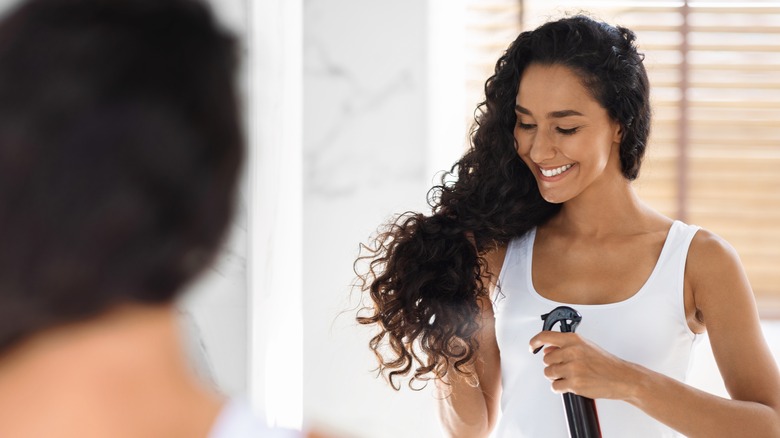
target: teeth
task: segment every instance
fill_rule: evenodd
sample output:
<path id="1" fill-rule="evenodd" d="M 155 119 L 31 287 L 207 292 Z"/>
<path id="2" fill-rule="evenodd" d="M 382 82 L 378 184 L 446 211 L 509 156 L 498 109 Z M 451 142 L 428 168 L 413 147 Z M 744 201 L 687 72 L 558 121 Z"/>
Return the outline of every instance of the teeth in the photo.
<path id="1" fill-rule="evenodd" d="M 547 177 L 551 177 L 559 175 L 564 172 L 566 171 L 574 165 L 572 164 L 568 164 L 557 168 L 552 169 L 548 169 L 550 170 L 540 168 L 541 173 L 545 176 Z"/>

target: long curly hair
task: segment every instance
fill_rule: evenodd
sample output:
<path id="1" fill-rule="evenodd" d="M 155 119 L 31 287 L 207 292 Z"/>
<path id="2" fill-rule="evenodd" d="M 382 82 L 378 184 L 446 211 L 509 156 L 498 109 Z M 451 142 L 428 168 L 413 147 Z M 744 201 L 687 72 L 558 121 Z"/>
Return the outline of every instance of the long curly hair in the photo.
<path id="1" fill-rule="evenodd" d="M 623 134 L 620 149 L 622 173 L 629 181 L 637 178 L 649 133 L 650 121 L 649 86 L 642 55 L 636 50 L 634 32 L 579 15 L 546 23 L 534 30 L 521 33 L 496 63 L 494 74 L 485 83 L 485 100 L 477 107 L 470 148 L 427 194 L 432 214 L 409 212 L 399 215 L 363 247 L 355 266 L 361 289 L 372 301 L 358 312 L 357 321 L 361 324 L 377 326 L 379 332 L 368 342 L 379 363 L 379 370 L 396 390 L 401 388 L 398 380 L 411 375 L 408 385 L 446 376 L 449 370 L 472 377 L 471 366 L 479 347 L 475 334 L 479 328 L 480 299 L 488 296 L 486 253 L 542 224 L 559 211 L 561 205 L 549 203 L 541 197 L 533 174 L 518 155 L 514 136 L 516 96 L 524 70 L 531 64 L 562 65 L 574 71 L 591 94 L 621 126 Z"/>

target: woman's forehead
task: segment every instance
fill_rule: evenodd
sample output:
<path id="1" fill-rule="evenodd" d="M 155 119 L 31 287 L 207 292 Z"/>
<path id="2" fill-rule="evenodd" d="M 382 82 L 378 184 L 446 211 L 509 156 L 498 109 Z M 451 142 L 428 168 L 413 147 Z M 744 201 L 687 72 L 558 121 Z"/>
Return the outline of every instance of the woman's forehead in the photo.
<path id="1" fill-rule="evenodd" d="M 531 64 L 525 70 L 520 80 L 516 103 L 519 109 L 524 109 L 530 114 L 535 116 L 559 113 L 563 111 L 574 111 L 584 115 L 602 108 L 589 91 L 583 84 L 581 77 L 570 68 L 562 65 L 555 64 L 551 65 Z M 519 113 L 526 113 L 524 110 Z"/>

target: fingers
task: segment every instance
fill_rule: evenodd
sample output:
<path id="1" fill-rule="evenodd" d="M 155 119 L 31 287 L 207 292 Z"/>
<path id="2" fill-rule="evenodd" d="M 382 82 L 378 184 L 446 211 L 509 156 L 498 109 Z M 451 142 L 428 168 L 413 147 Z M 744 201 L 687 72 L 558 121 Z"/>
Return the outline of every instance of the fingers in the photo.
<path id="1" fill-rule="evenodd" d="M 551 387 L 553 392 L 558 394 L 571 393 L 577 393 L 570 387 L 570 381 L 566 379 L 559 379 L 551 382 Z"/>
<path id="2" fill-rule="evenodd" d="M 577 368 L 575 363 L 581 346 L 582 340 L 577 334 L 548 331 L 543 331 L 532 338 L 529 344 L 530 350 L 543 351 L 544 375 L 550 381 L 553 392 L 562 394 L 568 392 L 576 393 L 573 379 Z"/>
<path id="3" fill-rule="evenodd" d="M 544 376 L 551 381 L 551 387 L 553 392 L 561 394 L 569 392 L 576 393 L 567 369 L 567 364 L 553 364 L 544 368 Z"/>
<path id="4" fill-rule="evenodd" d="M 553 346 L 548 346 L 544 348 L 543 353 L 544 357 L 546 358 L 555 351 L 560 349 L 559 347 Z M 544 358 L 543 361 L 545 360 Z"/>
<path id="5" fill-rule="evenodd" d="M 624 397 L 626 387 L 625 383 L 632 381 L 632 368 L 623 361 L 574 333 L 543 332 L 536 335 L 530 342 L 530 348 L 543 348 L 544 356 L 540 359 L 544 365 L 544 377 L 550 381 L 553 392 L 558 393 L 564 393 L 568 392 L 591 398 L 598 398 L 619 399 Z"/>
<path id="6" fill-rule="evenodd" d="M 552 346 L 557 347 L 564 347 L 579 342 L 579 336 L 575 333 L 565 333 L 550 331 L 542 331 L 532 338 L 529 343 L 529 350 L 535 354 L 546 346 L 548 347 Z"/>
<path id="7" fill-rule="evenodd" d="M 562 366 L 558 364 L 553 365 L 549 365 L 544 368 L 544 376 L 548 379 L 552 381 L 558 380 L 564 377 Z"/>
<path id="8" fill-rule="evenodd" d="M 544 349 L 542 361 L 547 366 L 555 364 L 561 364 L 567 362 L 566 353 L 565 351 L 558 347 L 553 346 L 549 346 Z"/>

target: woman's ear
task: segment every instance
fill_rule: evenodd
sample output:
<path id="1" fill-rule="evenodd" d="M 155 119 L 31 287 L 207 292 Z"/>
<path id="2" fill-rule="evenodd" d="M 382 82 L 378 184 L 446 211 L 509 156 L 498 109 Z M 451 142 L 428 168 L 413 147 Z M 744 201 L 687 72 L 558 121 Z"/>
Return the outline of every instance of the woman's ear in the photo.
<path id="1" fill-rule="evenodd" d="M 621 123 L 615 123 L 615 128 L 613 136 L 613 142 L 620 143 L 622 142 L 623 137 L 624 129 Z"/>

